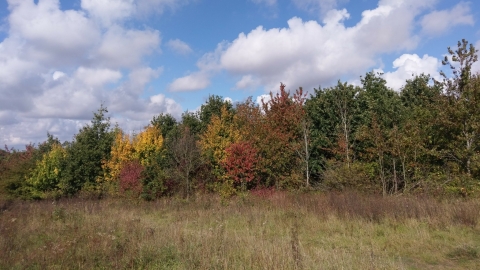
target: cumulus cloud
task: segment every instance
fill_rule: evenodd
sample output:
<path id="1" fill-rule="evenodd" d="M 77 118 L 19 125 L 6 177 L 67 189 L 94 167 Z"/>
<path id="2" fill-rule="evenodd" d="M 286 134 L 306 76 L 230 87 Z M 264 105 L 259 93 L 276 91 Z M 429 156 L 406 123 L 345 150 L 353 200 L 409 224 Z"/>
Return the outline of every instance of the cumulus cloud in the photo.
<path id="1" fill-rule="evenodd" d="M 196 72 L 189 75 L 179 78 L 175 79 L 169 86 L 169 91 L 174 92 L 180 92 L 200 90 L 205 88 L 209 86 L 210 84 L 210 75 L 204 72 Z"/>
<path id="2" fill-rule="evenodd" d="M 86 120 L 74 120 L 70 119 L 48 118 L 35 119 L 27 118 L 22 118 L 20 122 L 7 126 L 0 126 L 0 143 L 6 144 L 10 147 L 21 148 L 30 143 L 36 143 L 45 140 L 47 132 L 48 132 L 63 141 L 71 141 L 73 138 L 73 134 L 77 133 L 82 126 L 89 122 Z"/>
<path id="3" fill-rule="evenodd" d="M 428 74 L 433 78 L 437 80 L 441 79 L 439 72 L 441 65 L 441 61 L 434 57 L 428 55 L 424 55 L 421 59 L 417 54 L 404 54 L 393 61 L 393 66 L 396 70 L 392 72 L 386 72 L 383 76 L 387 82 L 387 86 L 399 91 L 401 87 L 405 85 L 406 80 L 411 79 L 413 76 L 423 74 L 421 73 Z"/>
<path id="4" fill-rule="evenodd" d="M 277 91 L 280 80 L 293 89 L 300 86 L 307 88 L 312 88 L 320 85 L 328 85 L 343 77 L 357 76 L 372 67 L 379 64 L 377 58 L 380 54 L 412 49 L 416 47 L 419 39 L 414 30 L 417 17 L 434 4 L 434 0 L 421 1 L 407 0 L 381 0 L 375 9 L 367 10 L 362 13 L 362 19 L 355 25 L 351 27 L 346 27 L 343 21 L 349 18 L 348 10 L 331 10 L 324 18 L 322 24 L 316 21 L 304 21 L 296 16 L 288 21 L 288 27 L 267 29 L 260 26 L 246 34 L 242 33 L 232 42 L 218 47 L 215 53 L 211 53 L 218 62 L 210 61 L 209 65 L 221 70 L 225 70 L 233 76 L 239 78 L 236 84 L 236 88 L 247 88 L 257 84 L 264 86 L 266 91 Z M 188 76 L 180 82 L 194 81 L 201 81 L 188 90 L 195 90 L 208 86 L 204 77 L 195 77 L 207 70 L 204 66 L 197 64 L 199 71 Z"/>
<path id="5" fill-rule="evenodd" d="M 256 102 L 260 107 L 264 104 L 262 103 L 267 103 L 271 100 L 271 96 L 266 94 L 262 94 L 264 95 L 257 96 L 256 98 Z M 263 111 L 263 108 L 262 109 Z"/>
<path id="6" fill-rule="evenodd" d="M 218 44 L 216 50 L 205 54 L 197 61 L 197 66 L 200 70 L 183 77 L 175 79 L 169 86 L 168 90 L 172 92 L 183 92 L 199 90 L 206 88 L 210 85 L 210 78 L 223 68 L 220 63 L 220 59 L 227 43 L 223 42 Z"/>
<path id="7" fill-rule="evenodd" d="M 10 29 L 10 38 L 21 37 L 22 48 L 25 59 L 29 59 L 32 61 L 40 61 L 44 63 L 57 65 L 66 64 L 74 64 L 78 63 L 78 54 L 83 52 L 99 41 L 101 34 L 94 22 L 88 19 L 82 11 L 73 11 L 75 10 L 61 11 L 58 0 L 40 0 L 37 5 L 32 1 L 28 1 L 8 0 L 9 8 L 11 12 L 8 18 Z"/>
<path id="8" fill-rule="evenodd" d="M 422 31 L 426 34 L 433 36 L 441 35 L 457 25 L 474 25 L 474 21 L 473 17 L 471 13 L 470 4 L 465 2 L 460 2 L 451 9 L 448 10 L 434 11 L 424 16 L 421 21 Z"/>
<path id="9" fill-rule="evenodd" d="M 95 88 L 100 87 L 107 83 L 111 82 L 115 82 L 119 80 L 122 76 L 121 72 L 104 68 L 100 69 L 93 69 L 89 68 L 79 67 L 75 73 L 75 77 L 81 81 L 81 82 L 87 86 Z"/>
<path id="10" fill-rule="evenodd" d="M 258 85 L 264 86 L 266 91 L 278 91 L 278 82 L 283 81 L 287 86 L 295 88 L 300 86 L 307 88 L 330 84 L 342 77 L 357 76 L 369 68 L 379 64 L 377 58 L 380 54 L 413 49 L 418 45 L 419 37 L 413 32 L 417 17 L 434 4 L 435 0 L 420 1 L 410 0 L 397 1 L 393 0 L 381 0 L 375 9 L 367 10 L 362 13 L 362 19 L 355 25 L 347 28 L 343 22 L 350 16 L 347 10 L 331 10 L 324 16 L 322 24 L 316 21 L 304 21 L 296 16 L 288 21 L 288 27 L 267 29 L 260 26 L 246 34 L 242 33 L 230 43 L 223 43 L 217 47 L 216 51 L 204 56 L 197 64 L 200 70 L 185 77 L 175 80 L 171 85 L 171 90 L 183 91 L 190 91 L 202 89 L 208 86 L 209 79 L 215 73 L 208 70 L 225 70 L 232 75 L 242 78 L 235 84 L 237 89 L 249 88 Z M 201 64 L 202 59 L 209 59 L 207 66 Z M 300 2 L 305 6 L 311 1 Z"/>
<path id="11" fill-rule="evenodd" d="M 188 44 L 178 39 L 173 39 L 175 40 L 169 40 L 167 44 L 168 47 L 177 54 L 186 55 L 193 52 L 193 51 Z"/>
<path id="12" fill-rule="evenodd" d="M 111 24 L 129 17 L 135 12 L 135 4 L 133 0 L 82 0 L 81 5 L 82 9 L 86 10 L 94 17 L 102 22 L 106 26 L 110 26 Z"/>
<path id="13" fill-rule="evenodd" d="M 254 79 L 252 75 L 245 75 L 236 83 L 235 88 L 236 89 L 245 89 L 252 88 L 258 85 L 258 82 Z"/>
<path id="14" fill-rule="evenodd" d="M 106 32 L 93 61 L 97 62 L 103 66 L 114 68 L 131 67 L 138 65 L 144 56 L 152 53 L 155 49 L 159 50 L 158 47 L 161 41 L 159 32 L 156 30 L 126 30 L 118 26 L 113 26 Z"/>
<path id="15" fill-rule="evenodd" d="M 30 142 L 43 141 L 47 131 L 64 140 L 70 140 L 83 124 L 87 123 L 103 101 L 119 123 L 140 126 L 144 125 L 156 114 L 166 112 L 178 117 L 181 115 L 181 106 L 173 100 L 162 94 L 145 92 L 150 83 L 161 75 L 163 67 L 154 68 L 146 66 L 146 56 L 161 52 L 159 48 L 161 41 L 159 30 L 127 28 L 121 24 L 139 14 L 139 8 L 149 7 L 154 10 L 177 6 L 177 2 L 187 2 L 180 0 L 145 1 L 139 0 L 102 1 L 82 0 L 79 10 L 61 10 L 59 0 L 8 0 L 9 13 L 7 35 L 0 44 L 0 139 L 4 144 L 21 146 Z"/>

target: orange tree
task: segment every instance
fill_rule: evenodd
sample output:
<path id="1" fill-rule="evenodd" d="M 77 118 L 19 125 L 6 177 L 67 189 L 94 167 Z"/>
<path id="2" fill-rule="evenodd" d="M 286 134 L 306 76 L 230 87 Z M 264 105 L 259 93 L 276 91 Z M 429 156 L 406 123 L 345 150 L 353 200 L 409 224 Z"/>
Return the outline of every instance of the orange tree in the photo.
<path id="1" fill-rule="evenodd" d="M 271 93 L 269 102 L 262 101 L 262 106 L 265 116 L 262 126 L 264 133 L 264 143 L 261 150 L 262 158 L 262 167 L 266 180 L 267 185 L 274 185 L 278 188 L 296 187 L 301 184 L 302 166 L 301 162 L 296 152 L 300 142 L 303 138 L 302 133 L 302 123 L 304 123 L 305 117 L 304 103 L 306 99 L 306 95 L 300 87 L 292 96 L 285 88 L 285 85 L 281 83 L 279 92 L 275 94 Z"/>
<path id="2" fill-rule="evenodd" d="M 130 183 L 124 187 L 135 186 L 136 190 L 139 186 L 143 187 L 144 193 L 142 194 L 150 199 L 160 194 L 163 190 L 162 175 L 163 168 L 160 168 L 159 163 L 162 154 L 163 140 L 162 134 L 158 126 L 149 125 L 144 130 L 132 138 L 128 135 L 123 133 L 121 130 L 117 130 L 114 143 L 111 149 L 111 158 L 103 161 L 103 168 L 105 172 L 104 179 L 107 182 L 120 183 L 127 182 Z M 123 175 L 129 179 L 122 179 Z M 128 164 L 129 168 L 123 168 Z M 134 171 L 136 173 L 127 173 Z M 133 170 L 132 164 L 135 165 Z M 135 190 L 134 194 L 138 194 Z"/>

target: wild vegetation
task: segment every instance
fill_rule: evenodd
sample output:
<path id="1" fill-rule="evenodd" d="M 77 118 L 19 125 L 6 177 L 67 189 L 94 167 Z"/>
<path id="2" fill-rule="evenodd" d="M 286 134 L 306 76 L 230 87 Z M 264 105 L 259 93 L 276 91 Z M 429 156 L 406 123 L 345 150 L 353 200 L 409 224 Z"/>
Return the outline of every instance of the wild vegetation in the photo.
<path id="1" fill-rule="evenodd" d="M 362 86 L 355 86 L 340 82 L 334 87 L 314 89 L 310 96 L 301 88 L 291 93 L 282 83 L 278 92 L 260 104 L 254 103 L 251 98 L 234 105 L 218 96 L 210 96 L 197 113 L 184 112 L 180 121 L 167 114 L 156 115 L 147 127 L 137 134 L 129 134 L 110 123 L 107 108 L 101 106 L 89 125 L 82 128 L 71 142 L 61 142 L 49 134 L 47 141 L 37 146 L 28 145 L 23 152 L 6 148 L 0 152 L 1 187 L 3 194 L 24 198 L 56 198 L 81 194 L 97 197 L 112 196 L 142 198 L 149 200 L 177 194 L 186 197 L 199 192 L 215 192 L 226 198 L 248 190 L 271 188 L 282 190 L 316 189 L 321 190 L 354 190 L 375 194 L 421 194 L 477 196 L 480 190 L 480 74 L 472 74 L 471 67 L 477 60 L 477 50 L 466 41 L 459 42 L 457 50 L 448 49 L 449 55 L 442 63 L 451 69 L 441 81 L 435 81 L 428 75 L 420 75 L 408 80 L 399 92 L 389 89 L 381 74 L 367 73 L 361 80 Z"/>
<path id="2" fill-rule="evenodd" d="M 409 196 L 400 197 L 375 195 L 364 195 L 351 192 L 320 194 L 294 194 L 280 191 L 264 190 L 231 199 L 228 205 L 224 204 L 219 196 L 198 196 L 187 200 L 178 198 L 162 198 L 152 202 L 111 199 L 98 200 L 70 199 L 30 202 L 17 201 L 3 203 L 0 218 L 0 269 L 7 269 L 476 269 L 480 263 L 479 207 L 480 201 L 459 199 L 445 201 Z"/>
<path id="3" fill-rule="evenodd" d="M 0 269 L 88 268 L 195 269 L 336 269 L 340 268 L 381 269 L 452 268 L 471 269 L 480 264 L 479 212 L 480 176 L 480 74 L 473 74 L 471 68 L 477 60 L 477 50 L 463 39 L 443 62 L 450 69 L 439 82 L 424 74 L 413 77 L 397 92 L 389 88 L 381 75 L 371 72 L 362 77 L 360 87 L 339 81 L 335 87 L 315 89 L 309 96 L 302 88 L 289 92 L 282 83 L 278 92 L 258 104 L 249 99 L 233 105 L 219 96 L 210 96 L 197 113 L 185 112 L 179 121 L 169 114 L 158 114 L 139 134 L 131 134 L 110 123 L 107 109 L 102 105 L 89 124 L 82 128 L 71 141 L 61 142 L 49 134 L 46 141 L 37 145 L 29 144 L 21 151 L 5 147 L 0 153 Z"/>

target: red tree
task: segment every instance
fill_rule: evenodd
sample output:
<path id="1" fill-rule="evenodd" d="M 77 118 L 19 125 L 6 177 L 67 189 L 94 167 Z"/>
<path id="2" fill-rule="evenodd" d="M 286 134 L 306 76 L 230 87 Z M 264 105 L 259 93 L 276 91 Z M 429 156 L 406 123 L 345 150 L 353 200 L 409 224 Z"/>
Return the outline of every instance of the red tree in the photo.
<path id="1" fill-rule="evenodd" d="M 230 145 L 226 150 L 226 154 L 227 156 L 225 160 L 222 164 L 226 172 L 226 175 L 235 181 L 242 184 L 242 187 L 245 191 L 245 184 L 255 179 L 256 173 L 256 167 L 258 159 L 257 151 L 250 142 L 238 142 Z"/>
<path id="2" fill-rule="evenodd" d="M 137 159 L 132 161 L 129 161 L 124 164 L 120 172 L 119 182 L 120 190 L 123 193 L 131 192 L 132 197 L 139 197 L 142 191 L 142 173 L 144 168 Z"/>

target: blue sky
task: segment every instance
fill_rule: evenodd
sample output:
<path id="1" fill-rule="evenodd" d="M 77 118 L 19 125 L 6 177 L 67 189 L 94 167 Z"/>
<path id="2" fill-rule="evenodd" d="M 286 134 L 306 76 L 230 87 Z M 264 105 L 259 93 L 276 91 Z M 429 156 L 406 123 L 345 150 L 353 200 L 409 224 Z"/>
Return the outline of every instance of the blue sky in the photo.
<path id="1" fill-rule="evenodd" d="M 448 46 L 455 47 L 458 40 L 464 38 L 480 48 L 480 30 L 478 26 L 480 7 L 479 1 L 423 0 L 207 0 L 9 0 L 0 2 L 0 143 L 19 148 L 30 142 L 37 143 L 45 140 L 47 131 L 63 140 L 71 140 L 80 127 L 89 121 L 102 102 L 109 108 L 112 119 L 128 132 L 138 131 L 156 115 L 167 112 L 178 118 L 186 110 L 195 111 L 211 93 L 240 102 L 250 96 L 256 99 L 276 90 L 282 81 L 291 91 L 301 86 L 311 94 L 314 87 L 334 85 L 338 79 L 358 84 L 360 76 L 371 70 L 381 70 L 390 87 L 397 91 L 412 74 L 427 73 L 439 79 L 442 58 Z M 475 70 L 480 72 L 480 66 L 476 65 Z"/>

